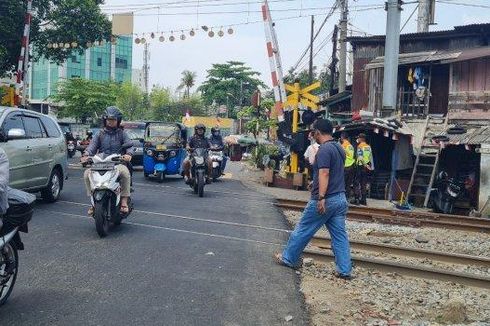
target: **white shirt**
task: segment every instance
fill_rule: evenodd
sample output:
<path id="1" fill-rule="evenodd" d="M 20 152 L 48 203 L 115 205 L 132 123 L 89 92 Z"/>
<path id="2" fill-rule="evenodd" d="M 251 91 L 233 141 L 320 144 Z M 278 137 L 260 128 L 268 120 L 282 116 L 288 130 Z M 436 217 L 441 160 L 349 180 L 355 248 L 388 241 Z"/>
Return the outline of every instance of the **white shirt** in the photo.
<path id="1" fill-rule="evenodd" d="M 308 146 L 304 154 L 305 159 L 307 159 L 311 166 L 312 165 L 314 164 L 316 155 L 320 146 L 317 142 L 314 143 Z"/>

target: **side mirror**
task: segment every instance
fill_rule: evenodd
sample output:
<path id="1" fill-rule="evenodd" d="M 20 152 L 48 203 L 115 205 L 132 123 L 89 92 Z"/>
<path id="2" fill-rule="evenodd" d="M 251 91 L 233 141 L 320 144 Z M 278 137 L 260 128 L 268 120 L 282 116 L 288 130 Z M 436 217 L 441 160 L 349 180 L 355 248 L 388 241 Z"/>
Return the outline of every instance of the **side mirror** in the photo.
<path id="1" fill-rule="evenodd" d="M 7 139 L 9 140 L 20 139 L 24 139 L 26 136 L 25 130 L 16 128 L 13 128 L 8 131 Z"/>
<path id="2" fill-rule="evenodd" d="M 7 138 L 5 134 L 1 129 L 0 132 L 0 142 L 6 142 L 7 140 Z"/>

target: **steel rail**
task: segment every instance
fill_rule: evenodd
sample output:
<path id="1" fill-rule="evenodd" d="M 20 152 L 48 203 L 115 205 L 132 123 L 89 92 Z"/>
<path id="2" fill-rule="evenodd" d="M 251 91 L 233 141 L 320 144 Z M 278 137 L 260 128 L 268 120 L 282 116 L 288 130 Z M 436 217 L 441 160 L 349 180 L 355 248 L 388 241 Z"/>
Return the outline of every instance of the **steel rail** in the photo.
<path id="1" fill-rule="evenodd" d="M 398 246 L 386 244 L 380 244 L 371 242 L 355 240 L 350 240 L 351 249 L 355 250 L 388 254 L 403 257 L 408 257 L 420 259 L 428 259 L 434 261 L 453 264 L 480 266 L 490 268 L 490 258 L 463 254 L 449 253 L 431 250 Z M 331 239 L 323 236 L 315 236 L 310 243 L 312 245 L 321 249 L 331 249 Z"/>
<path id="2" fill-rule="evenodd" d="M 396 273 L 404 276 L 450 282 L 481 288 L 490 289 L 490 278 L 488 277 L 459 272 L 449 271 L 440 269 L 414 265 L 403 263 L 386 261 L 378 259 L 367 258 L 353 255 L 352 260 L 355 266 L 379 270 L 390 273 Z M 311 258 L 322 263 L 329 262 L 333 262 L 335 259 L 333 254 L 324 250 L 312 249 L 305 249 L 304 253 L 304 257 Z"/>
<path id="3" fill-rule="evenodd" d="M 474 218 L 458 215 L 438 214 L 427 212 L 411 212 L 378 208 L 350 206 L 347 217 L 348 219 L 361 221 L 412 226 L 415 227 L 431 227 L 476 232 L 490 232 L 490 220 L 482 218 Z M 275 206 L 285 209 L 300 211 L 304 209 L 307 202 L 303 201 L 284 199 L 278 199 Z"/>

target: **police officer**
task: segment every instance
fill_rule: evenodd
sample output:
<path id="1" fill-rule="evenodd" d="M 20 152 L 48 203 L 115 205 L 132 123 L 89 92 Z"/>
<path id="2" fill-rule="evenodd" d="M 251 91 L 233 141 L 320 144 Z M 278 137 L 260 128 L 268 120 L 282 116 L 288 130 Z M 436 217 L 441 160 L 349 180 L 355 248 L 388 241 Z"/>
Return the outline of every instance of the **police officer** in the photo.
<path id="1" fill-rule="evenodd" d="M 355 186 L 356 194 L 356 204 L 367 205 L 366 198 L 367 188 L 367 184 L 374 168 L 371 148 L 366 142 L 366 136 L 364 133 L 360 133 L 357 137 L 357 144 L 358 142 L 356 153 L 356 188 Z"/>
<path id="2" fill-rule="evenodd" d="M 354 148 L 350 142 L 348 138 L 348 134 L 343 131 L 340 136 L 341 145 L 344 150 L 346 158 L 344 165 L 344 173 L 346 196 L 349 201 L 351 194 L 351 189 L 353 185 L 355 174 L 355 169 L 354 162 L 355 164 L 354 153 Z"/>

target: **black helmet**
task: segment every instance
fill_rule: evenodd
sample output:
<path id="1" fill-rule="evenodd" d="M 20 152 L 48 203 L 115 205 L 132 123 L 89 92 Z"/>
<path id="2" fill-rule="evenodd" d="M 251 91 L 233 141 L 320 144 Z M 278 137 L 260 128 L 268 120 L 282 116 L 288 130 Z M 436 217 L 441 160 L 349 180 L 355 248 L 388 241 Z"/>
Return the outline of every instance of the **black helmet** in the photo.
<path id="1" fill-rule="evenodd" d="M 90 130 L 87 130 L 86 133 L 87 136 L 90 136 L 94 133 Z"/>
<path id="2" fill-rule="evenodd" d="M 110 118 L 118 120 L 117 121 L 117 126 L 119 127 L 122 120 L 122 114 L 118 108 L 114 106 L 109 106 L 111 107 L 107 107 L 104 112 L 102 118 L 104 126 L 106 126 L 106 120 Z"/>
<path id="3" fill-rule="evenodd" d="M 213 133 L 213 134 L 217 132 L 218 133 L 220 133 L 220 131 L 219 127 L 214 127 L 211 129 L 211 133 Z"/>
<path id="4" fill-rule="evenodd" d="M 200 123 L 198 124 L 196 124 L 194 128 L 196 132 L 198 129 L 202 129 L 204 132 L 204 133 L 206 132 L 206 128 L 204 124 Z"/>

